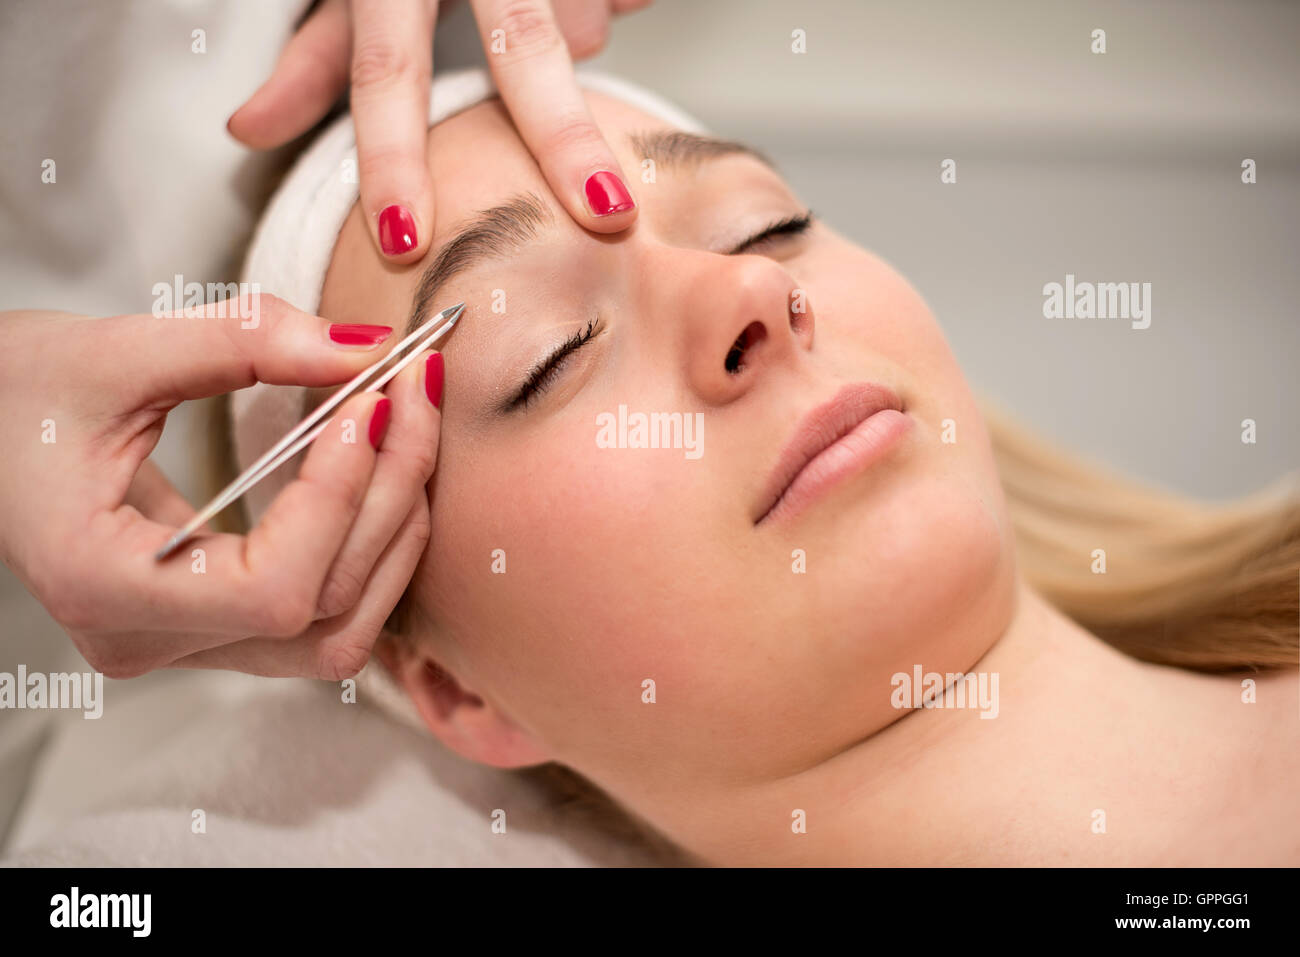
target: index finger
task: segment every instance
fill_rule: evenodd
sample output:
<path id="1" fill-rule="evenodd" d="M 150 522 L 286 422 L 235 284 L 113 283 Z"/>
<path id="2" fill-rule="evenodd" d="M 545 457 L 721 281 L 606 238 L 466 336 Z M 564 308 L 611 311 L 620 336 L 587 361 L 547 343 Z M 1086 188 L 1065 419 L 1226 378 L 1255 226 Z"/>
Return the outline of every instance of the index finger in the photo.
<path id="1" fill-rule="evenodd" d="M 634 223 L 638 210 L 613 151 L 596 125 L 577 82 L 567 47 L 547 0 L 472 0 L 472 6 L 495 83 L 518 131 L 537 162 L 552 191 L 578 224 L 597 233 L 618 232 Z"/>
<path id="2" fill-rule="evenodd" d="M 437 3 L 424 0 L 353 0 L 351 7 L 353 43 L 351 71 L 351 108 L 357 143 L 361 206 L 382 254 L 399 263 L 411 263 L 425 254 L 433 229 L 434 206 L 432 185 L 425 158 L 429 108 L 433 25 Z"/>

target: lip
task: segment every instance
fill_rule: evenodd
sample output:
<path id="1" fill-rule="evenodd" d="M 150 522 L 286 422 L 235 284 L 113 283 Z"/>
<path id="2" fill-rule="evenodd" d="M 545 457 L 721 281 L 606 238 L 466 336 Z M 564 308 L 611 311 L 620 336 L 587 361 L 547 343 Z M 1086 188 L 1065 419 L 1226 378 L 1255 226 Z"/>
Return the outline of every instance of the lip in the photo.
<path id="1" fill-rule="evenodd" d="M 828 401 L 812 409 L 800 420 L 783 449 L 765 485 L 754 525 L 790 518 L 848 476 L 859 472 L 878 461 L 894 448 L 912 423 L 896 393 L 884 386 L 872 382 L 844 386 Z"/>

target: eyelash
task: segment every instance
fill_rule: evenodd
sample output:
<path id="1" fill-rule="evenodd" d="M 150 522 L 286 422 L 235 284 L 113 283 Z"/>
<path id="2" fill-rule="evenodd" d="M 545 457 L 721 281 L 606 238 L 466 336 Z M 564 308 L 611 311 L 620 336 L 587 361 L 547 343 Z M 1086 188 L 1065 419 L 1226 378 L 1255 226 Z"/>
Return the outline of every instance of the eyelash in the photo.
<path id="1" fill-rule="evenodd" d="M 534 397 L 546 391 L 567 357 L 591 340 L 602 329 L 597 319 L 591 319 L 583 331 L 576 333 L 530 371 L 523 385 L 510 403 L 511 408 L 527 406 Z"/>
<path id="2" fill-rule="evenodd" d="M 598 334 L 603 328 L 597 319 L 591 319 L 583 330 L 573 335 L 530 371 L 524 383 L 509 404 L 510 409 L 526 408 L 534 398 L 547 390 L 566 359 Z M 736 255 L 773 240 L 800 235 L 810 228 L 814 218 L 813 211 L 809 211 L 774 222 L 746 239 L 731 250 L 729 254 Z"/>
<path id="3" fill-rule="evenodd" d="M 771 224 L 745 240 L 732 250 L 731 254 L 738 254 L 770 240 L 803 234 L 810 228 L 814 219 L 813 211 L 809 210 L 801 214 L 789 217 Z"/>

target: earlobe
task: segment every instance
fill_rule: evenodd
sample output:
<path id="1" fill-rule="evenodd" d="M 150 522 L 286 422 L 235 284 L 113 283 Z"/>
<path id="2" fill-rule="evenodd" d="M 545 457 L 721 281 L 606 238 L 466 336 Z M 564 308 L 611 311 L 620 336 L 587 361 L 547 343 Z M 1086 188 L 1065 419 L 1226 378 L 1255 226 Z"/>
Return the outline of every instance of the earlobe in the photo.
<path id="1" fill-rule="evenodd" d="M 493 705 L 465 687 L 422 649 L 400 650 L 382 641 L 387 646 L 381 654 L 383 661 L 409 696 L 432 734 L 454 752 L 470 760 L 500 768 L 519 768 L 548 762 L 553 758 L 536 738 Z"/>

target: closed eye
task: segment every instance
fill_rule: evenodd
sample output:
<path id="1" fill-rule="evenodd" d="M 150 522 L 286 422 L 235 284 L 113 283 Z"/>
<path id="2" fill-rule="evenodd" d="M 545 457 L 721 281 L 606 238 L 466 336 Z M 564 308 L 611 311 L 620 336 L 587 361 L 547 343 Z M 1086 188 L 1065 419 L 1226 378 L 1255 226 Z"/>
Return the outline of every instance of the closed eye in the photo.
<path id="1" fill-rule="evenodd" d="M 596 336 L 602 330 L 598 322 L 594 317 L 588 323 L 585 329 L 575 334 L 554 350 L 550 355 L 531 370 L 519 390 L 507 403 L 507 409 L 513 409 L 527 406 L 532 398 L 545 391 L 564 362 L 569 356 Z"/>
<path id="2" fill-rule="evenodd" d="M 598 335 L 604 329 L 594 317 L 586 327 L 558 346 L 553 352 L 530 371 L 521 387 L 505 404 L 506 411 L 527 407 L 534 398 L 546 391 L 568 358 Z M 797 236 L 807 232 L 814 220 L 814 214 L 809 210 L 801 214 L 784 218 L 768 225 L 726 251 L 726 255 L 736 255 L 754 251 L 781 238 Z"/>
<path id="3" fill-rule="evenodd" d="M 736 255 L 747 252 L 770 241 L 783 237 L 803 234 L 810 228 L 814 218 L 813 212 L 809 210 L 802 214 L 788 217 L 773 223 L 747 238 L 727 251 L 727 255 Z"/>

